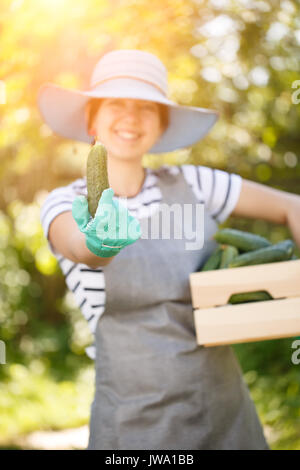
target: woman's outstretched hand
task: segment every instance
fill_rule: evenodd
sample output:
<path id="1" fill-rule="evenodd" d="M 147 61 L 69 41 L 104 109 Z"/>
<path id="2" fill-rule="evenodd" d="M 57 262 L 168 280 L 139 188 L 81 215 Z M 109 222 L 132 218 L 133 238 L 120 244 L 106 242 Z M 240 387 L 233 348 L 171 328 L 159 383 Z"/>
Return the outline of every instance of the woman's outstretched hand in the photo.
<path id="1" fill-rule="evenodd" d="M 72 214 L 81 232 L 85 234 L 86 238 L 86 245 L 90 251 L 100 257 L 110 257 L 119 253 L 122 248 L 133 243 L 139 239 L 141 235 L 141 229 L 139 220 L 129 214 L 128 210 L 117 201 L 113 199 L 114 192 L 112 188 L 108 188 L 103 191 L 94 218 L 90 214 L 88 208 L 88 201 L 86 197 L 82 195 L 76 197 L 72 205 Z"/>

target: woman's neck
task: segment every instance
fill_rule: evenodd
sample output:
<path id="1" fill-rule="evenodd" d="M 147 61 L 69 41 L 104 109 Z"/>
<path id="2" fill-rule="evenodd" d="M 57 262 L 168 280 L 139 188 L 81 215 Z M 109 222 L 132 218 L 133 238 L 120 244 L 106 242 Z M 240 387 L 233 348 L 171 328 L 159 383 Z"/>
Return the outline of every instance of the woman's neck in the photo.
<path id="1" fill-rule="evenodd" d="M 144 183 L 146 176 L 146 169 L 141 165 L 141 161 L 133 161 L 131 162 L 127 160 L 125 161 L 116 160 L 112 158 L 108 158 L 107 166 L 109 185 L 114 191 L 115 196 L 131 198 L 136 196 L 140 191 Z"/>

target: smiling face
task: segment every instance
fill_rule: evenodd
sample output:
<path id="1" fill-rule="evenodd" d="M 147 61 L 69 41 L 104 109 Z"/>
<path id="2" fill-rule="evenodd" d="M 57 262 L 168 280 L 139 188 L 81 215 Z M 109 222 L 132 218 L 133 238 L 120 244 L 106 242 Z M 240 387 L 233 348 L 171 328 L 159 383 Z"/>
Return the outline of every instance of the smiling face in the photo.
<path id="1" fill-rule="evenodd" d="M 103 98 L 92 123 L 92 127 L 99 139 L 106 147 L 109 155 L 119 158 L 126 159 L 132 159 L 141 158 L 156 142 L 165 130 L 165 124 L 161 118 L 159 103 L 144 100 L 115 98 Z"/>

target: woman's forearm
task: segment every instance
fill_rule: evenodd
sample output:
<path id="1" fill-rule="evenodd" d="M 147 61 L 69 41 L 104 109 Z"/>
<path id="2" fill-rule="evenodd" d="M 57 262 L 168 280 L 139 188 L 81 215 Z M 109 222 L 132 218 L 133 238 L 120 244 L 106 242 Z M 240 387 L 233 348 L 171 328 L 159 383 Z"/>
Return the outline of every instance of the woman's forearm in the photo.
<path id="1" fill-rule="evenodd" d="M 75 231 L 71 238 L 71 249 L 76 259 L 81 263 L 85 264 L 90 267 L 94 269 L 101 266 L 104 266 L 110 263 L 114 257 L 110 257 L 106 258 L 102 257 L 99 257 L 93 253 L 87 248 L 86 244 L 85 235 L 79 231 Z"/>
<path id="2" fill-rule="evenodd" d="M 300 196 L 296 195 L 290 195 L 292 196 L 289 201 L 287 205 L 286 219 L 286 223 L 291 231 L 293 237 L 299 249 L 300 249 Z"/>
<path id="3" fill-rule="evenodd" d="M 77 263 L 85 264 L 94 269 L 98 267 L 107 265 L 114 257 L 106 258 L 98 257 L 87 248 L 85 240 L 85 235 L 79 231 L 78 227 L 72 215 L 71 211 L 67 211 L 60 214 L 54 219 L 50 225 L 48 238 L 54 249 L 68 259 Z"/>
<path id="4" fill-rule="evenodd" d="M 243 179 L 241 191 L 238 201 L 232 215 L 240 217 L 246 217 L 257 219 L 262 219 L 274 223 L 287 225 L 290 229 L 294 240 L 300 249 L 300 196 L 295 194 L 269 187 L 253 181 Z"/>

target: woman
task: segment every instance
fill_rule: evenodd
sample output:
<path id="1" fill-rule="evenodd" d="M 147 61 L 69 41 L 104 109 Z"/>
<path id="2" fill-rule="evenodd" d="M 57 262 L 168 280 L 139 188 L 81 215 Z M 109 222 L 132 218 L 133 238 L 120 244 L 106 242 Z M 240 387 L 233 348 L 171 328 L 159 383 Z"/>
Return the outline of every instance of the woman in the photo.
<path id="1" fill-rule="evenodd" d="M 210 110 L 181 106 L 167 99 L 167 72 L 160 60 L 150 53 L 136 50 L 117 50 L 104 55 L 94 69 L 90 90 L 83 92 L 66 90 L 54 85 L 44 85 L 39 96 L 39 106 L 46 122 L 60 135 L 86 142 L 92 142 L 92 135 L 103 143 L 108 153 L 108 175 L 110 188 L 103 192 L 95 218 L 91 219 L 87 207 L 85 178 L 76 181 L 69 186 L 52 191 L 42 207 L 41 220 L 52 251 L 58 258 L 70 289 L 73 293 L 95 336 L 96 352 L 91 348 L 87 351 L 96 361 L 95 395 L 91 410 L 89 449 L 165 449 L 269 449 L 261 425 L 237 360 L 231 347 L 200 348 L 196 343 L 188 275 L 199 269 L 217 245 L 211 237 L 229 214 L 263 219 L 288 225 L 300 247 L 300 197 L 244 180 L 240 176 L 202 166 L 184 165 L 177 167 L 162 166 L 156 171 L 143 168 L 141 159 L 146 152 L 161 153 L 190 145 L 201 139 L 217 120 L 217 113 Z M 163 203 L 195 206 L 204 203 L 204 219 L 196 223 L 197 232 L 203 231 L 204 245 L 187 251 L 184 238 L 148 238 L 148 221 L 158 230 L 160 221 L 155 217 Z M 118 227 L 112 220 L 125 214 L 125 223 L 134 224 L 135 230 L 120 238 Z M 187 220 L 189 227 L 194 223 L 193 214 Z"/>

